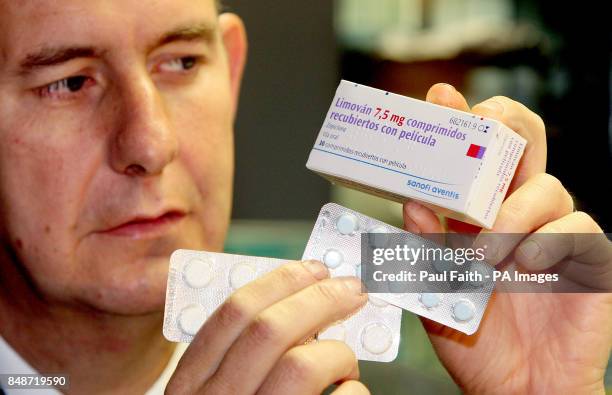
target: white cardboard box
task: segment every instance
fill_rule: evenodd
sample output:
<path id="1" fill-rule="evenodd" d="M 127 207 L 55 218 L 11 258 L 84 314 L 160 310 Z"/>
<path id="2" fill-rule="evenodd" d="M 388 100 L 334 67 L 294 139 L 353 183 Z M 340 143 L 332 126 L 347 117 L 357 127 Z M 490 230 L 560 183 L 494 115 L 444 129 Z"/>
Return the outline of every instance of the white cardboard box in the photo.
<path id="1" fill-rule="evenodd" d="M 307 168 L 338 184 L 400 202 L 412 199 L 420 201 L 442 215 L 491 229 L 526 145 L 525 139 L 498 121 L 346 81 L 342 80 L 306 164 Z"/>

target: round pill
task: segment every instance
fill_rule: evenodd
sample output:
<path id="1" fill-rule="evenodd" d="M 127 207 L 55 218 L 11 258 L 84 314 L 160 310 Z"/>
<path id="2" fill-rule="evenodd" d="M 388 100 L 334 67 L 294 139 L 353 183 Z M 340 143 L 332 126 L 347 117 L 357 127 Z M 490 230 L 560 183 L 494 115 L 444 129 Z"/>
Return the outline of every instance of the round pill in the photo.
<path id="1" fill-rule="evenodd" d="M 473 304 L 469 301 L 465 300 L 461 300 L 453 305 L 453 316 L 457 321 L 464 322 L 471 320 L 474 316 L 475 312 L 475 308 Z"/>
<path id="2" fill-rule="evenodd" d="M 381 248 L 387 245 L 389 236 L 388 235 L 388 229 L 381 225 L 378 225 L 368 229 L 368 240 L 371 247 L 377 248 Z"/>
<path id="3" fill-rule="evenodd" d="M 328 268 L 332 269 L 336 268 L 342 264 L 343 260 L 343 256 L 341 252 L 335 249 L 330 249 L 326 250 L 323 256 L 323 261 Z"/>
<path id="4" fill-rule="evenodd" d="M 207 316 L 206 311 L 202 305 L 193 304 L 186 307 L 181 311 L 178 319 L 178 323 L 181 330 L 186 334 L 191 336 L 195 335 L 206 320 Z"/>
<path id="5" fill-rule="evenodd" d="M 256 278 L 256 269 L 252 265 L 245 263 L 238 263 L 230 269 L 229 277 L 230 284 L 232 288 L 237 289 L 243 286 Z"/>
<path id="6" fill-rule="evenodd" d="M 421 293 L 419 298 L 421 302 L 425 308 L 430 309 L 438 306 L 441 300 L 440 295 L 436 293 Z"/>
<path id="7" fill-rule="evenodd" d="M 338 219 L 336 223 L 336 228 L 342 235 L 346 235 L 354 233 L 358 228 L 358 219 L 354 214 L 346 213 L 341 215 Z"/>
<path id="8" fill-rule="evenodd" d="M 346 337 L 346 328 L 341 324 L 337 324 L 339 325 L 335 325 L 331 326 L 324 331 L 325 335 L 325 338 L 331 338 L 337 340 L 344 341 Z"/>
<path id="9" fill-rule="evenodd" d="M 201 288 L 205 287 L 209 284 L 212 279 L 213 274 L 212 269 L 212 265 L 207 261 L 199 259 L 194 259 L 189 262 L 185 266 L 183 270 L 184 278 L 186 282 L 190 287 L 195 288 Z"/>
<path id="10" fill-rule="evenodd" d="M 392 334 L 388 327 L 380 323 L 373 323 L 364 328 L 361 337 L 361 341 L 364 349 L 373 354 L 381 354 L 390 348 L 392 341 Z"/>
<path id="11" fill-rule="evenodd" d="M 388 306 L 388 303 L 385 301 L 377 297 L 372 295 L 373 294 L 368 294 L 368 298 L 370 303 L 371 303 L 375 306 L 380 307 L 384 307 Z"/>

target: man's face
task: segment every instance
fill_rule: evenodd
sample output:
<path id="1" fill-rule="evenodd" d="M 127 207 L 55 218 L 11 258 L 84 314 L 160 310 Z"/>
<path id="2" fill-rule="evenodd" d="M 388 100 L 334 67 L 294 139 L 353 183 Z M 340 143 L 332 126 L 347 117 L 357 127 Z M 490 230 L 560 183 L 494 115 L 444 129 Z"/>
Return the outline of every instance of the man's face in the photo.
<path id="1" fill-rule="evenodd" d="M 106 311 L 129 314 L 158 311 L 163 304 L 169 254 L 177 248 L 219 250 L 222 246 L 230 215 L 233 167 L 233 120 L 237 86 L 225 51 L 213 0 L 119 1 L 90 0 L 18 1 L 0 0 L 0 223 L 0 237 L 12 249 L 43 297 L 64 302 L 83 304 Z"/>

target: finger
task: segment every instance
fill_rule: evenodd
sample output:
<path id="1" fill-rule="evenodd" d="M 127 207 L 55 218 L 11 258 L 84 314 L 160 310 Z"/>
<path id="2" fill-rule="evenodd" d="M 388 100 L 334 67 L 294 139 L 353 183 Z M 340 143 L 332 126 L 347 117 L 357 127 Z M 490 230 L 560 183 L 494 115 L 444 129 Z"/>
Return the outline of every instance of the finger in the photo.
<path id="1" fill-rule="evenodd" d="M 322 263 L 315 261 L 305 261 L 303 262 L 290 262 L 251 282 L 235 291 L 215 312 L 201 328 L 180 360 L 176 370 L 170 381 L 169 386 L 184 386 L 188 385 L 192 388 L 198 388 L 214 373 L 226 352 L 244 329 L 259 312 L 290 295 L 329 276 L 328 270 Z M 200 380 L 192 380 L 195 376 Z"/>
<path id="2" fill-rule="evenodd" d="M 259 390 L 257 394 L 319 394 L 330 385 L 338 381 L 355 380 L 359 379 L 359 370 L 357 360 L 354 353 L 345 343 L 331 340 L 325 340 L 305 345 L 294 347 L 284 354 L 274 367 Z"/>
<path id="3" fill-rule="evenodd" d="M 343 383 L 336 388 L 332 393 L 332 395 L 367 395 L 371 393 L 364 384 L 358 381 L 354 380 L 350 380 Z"/>
<path id="4" fill-rule="evenodd" d="M 534 176 L 508 197 L 501 207 L 493 227 L 489 232 L 504 233 L 530 233 L 545 224 L 573 212 L 574 204 L 572 197 L 557 178 L 546 173 L 541 173 Z"/>
<path id="5" fill-rule="evenodd" d="M 547 150 L 545 126 L 542 118 L 522 104 L 518 102 L 503 96 L 496 96 L 476 105 L 472 108 L 472 112 L 481 116 L 498 120 L 523 137 L 527 140 L 525 151 L 517 167 L 514 178 L 509 188 L 508 194 L 511 194 L 515 189 L 519 187 L 536 174 L 545 172 L 546 168 Z"/>
<path id="6" fill-rule="evenodd" d="M 445 231 L 438 216 L 429 208 L 413 201 L 409 201 L 404 204 L 403 209 L 404 226 L 407 231 L 419 235 L 436 243 L 441 245 L 444 241 L 444 235 Z"/>
<path id="7" fill-rule="evenodd" d="M 438 216 L 429 208 L 421 204 L 414 201 L 409 201 L 403 204 L 403 213 L 405 228 L 409 232 L 417 234 L 424 233 L 443 233 L 444 230 Z"/>
<path id="8" fill-rule="evenodd" d="M 475 244 L 478 248 L 487 245 L 485 254 L 488 261 L 495 266 L 511 252 L 525 235 L 534 231 L 545 224 L 560 218 L 572 212 L 574 207 L 572 197 L 556 178 L 545 173 L 541 173 L 533 177 L 520 187 L 502 203 L 492 230 L 483 230 L 476 239 Z"/>
<path id="9" fill-rule="evenodd" d="M 546 224 L 521 242 L 516 250 L 515 255 L 517 262 L 527 269 L 536 271 L 547 269 L 568 256 L 582 255 L 581 259 L 596 258 L 588 254 L 599 240 L 606 241 L 601 229 L 597 224 L 588 214 L 581 212 L 574 212 L 559 219 Z M 594 262 L 600 261 L 601 255 Z M 601 233 L 601 237 L 596 236 Z M 585 235 L 589 237 L 580 237 Z"/>
<path id="10" fill-rule="evenodd" d="M 470 108 L 462 94 L 457 91 L 452 85 L 444 83 L 439 83 L 432 86 L 429 90 L 426 97 L 426 101 L 443 106 L 452 108 L 463 111 L 470 111 Z"/>
<path id="11" fill-rule="evenodd" d="M 566 260 L 569 264 L 563 269 L 563 276 L 577 283 L 594 289 L 607 290 L 612 289 L 612 245 L 599 226 L 588 214 L 581 212 L 575 212 L 544 225 L 520 244 L 514 255 L 517 263 L 528 270 L 539 271 L 548 269 L 562 261 Z"/>
<path id="12" fill-rule="evenodd" d="M 300 340 L 335 322 L 348 316 L 363 306 L 367 301 L 367 294 L 362 293 L 362 284 L 357 277 L 339 277 L 318 282 L 288 297 L 259 313 L 230 348 L 220 366 L 205 387 L 213 393 L 251 393 L 260 387 L 265 377 L 283 354 Z M 249 371 L 246 376 L 239 373 Z"/>

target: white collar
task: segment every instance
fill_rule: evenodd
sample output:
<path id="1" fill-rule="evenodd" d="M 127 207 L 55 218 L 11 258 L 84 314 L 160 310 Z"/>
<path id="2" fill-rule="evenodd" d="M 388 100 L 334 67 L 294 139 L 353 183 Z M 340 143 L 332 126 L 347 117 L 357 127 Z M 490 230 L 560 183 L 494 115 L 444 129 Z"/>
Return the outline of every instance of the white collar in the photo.
<path id="1" fill-rule="evenodd" d="M 0 336 L 0 374 L 37 374 L 38 372 L 30 365 Z M 178 362 L 189 345 L 186 343 L 178 343 L 169 361 L 164 370 L 156 381 L 144 395 L 162 395 L 169 380 L 176 368 Z M 36 395 L 61 395 L 60 391 L 53 389 L 36 390 Z M 23 394 L 27 392 L 26 390 L 7 389 L 3 389 L 6 395 L 12 395 Z"/>

